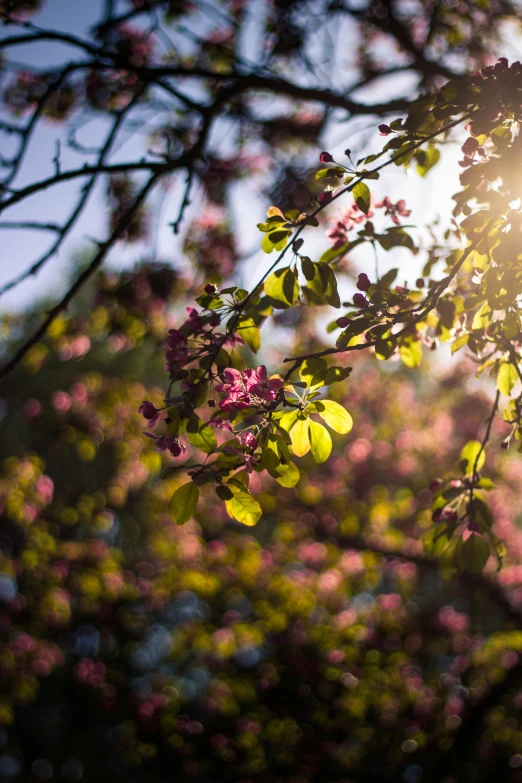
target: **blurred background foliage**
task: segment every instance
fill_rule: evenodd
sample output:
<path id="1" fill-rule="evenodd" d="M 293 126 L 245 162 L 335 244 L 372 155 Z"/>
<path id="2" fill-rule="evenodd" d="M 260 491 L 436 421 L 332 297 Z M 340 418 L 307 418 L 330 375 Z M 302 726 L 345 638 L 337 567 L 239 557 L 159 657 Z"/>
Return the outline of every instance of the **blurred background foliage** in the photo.
<path id="1" fill-rule="evenodd" d="M 182 476 L 160 472 L 177 461 L 154 450 L 137 409 L 142 399 L 161 400 L 162 339 L 172 320 L 181 280 L 170 268 L 146 263 L 124 275 L 101 274 L 73 311 L 61 318 L 5 385 L 2 393 L 0 614 L 5 643 L 0 653 L 2 749 L 0 772 L 5 780 L 253 781 L 450 780 L 490 780 L 502 769 L 507 780 L 522 778 L 522 663 L 522 584 L 519 503 L 522 469 L 519 457 L 497 454 L 491 468 L 496 533 L 507 543 L 508 556 L 500 573 L 492 560 L 485 573 L 444 579 L 437 562 L 423 555 L 422 536 L 431 523 L 429 479 L 451 473 L 463 444 L 479 432 L 490 404 L 488 395 L 470 380 L 469 367 L 434 365 L 424 374 L 360 357 L 348 384 L 339 385 L 339 401 L 360 412 L 351 436 L 336 438 L 336 456 L 323 466 L 302 460 L 302 477 L 295 491 L 268 480 L 257 487 L 264 514 L 257 527 L 248 529 L 230 520 L 209 491 L 194 520 L 179 528 L 169 514 L 169 499 Z M 296 335 L 314 345 L 313 316 L 297 325 L 280 326 L 282 345 Z M 3 331 L 20 340 L 39 310 L 3 319 Z"/>

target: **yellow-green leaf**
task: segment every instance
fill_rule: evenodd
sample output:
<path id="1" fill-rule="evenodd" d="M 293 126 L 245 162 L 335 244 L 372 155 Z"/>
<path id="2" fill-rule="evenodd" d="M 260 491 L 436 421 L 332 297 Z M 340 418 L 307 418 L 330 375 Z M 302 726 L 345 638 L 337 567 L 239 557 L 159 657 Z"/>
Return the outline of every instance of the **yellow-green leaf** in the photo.
<path id="1" fill-rule="evenodd" d="M 326 424 L 339 434 L 346 434 L 350 432 L 353 426 L 353 420 L 351 416 L 345 408 L 336 402 L 331 400 L 321 400 L 316 402 L 316 409 L 319 416 L 324 420 Z"/>
<path id="2" fill-rule="evenodd" d="M 489 305 L 486 301 L 479 309 L 476 313 L 473 319 L 472 326 L 472 330 L 477 330 L 486 329 L 490 325 L 491 321 L 491 316 L 492 312 Z"/>
<path id="3" fill-rule="evenodd" d="M 422 347 L 420 341 L 412 338 L 406 339 L 399 345 L 399 353 L 401 360 L 406 367 L 413 368 L 420 365 L 422 361 Z"/>
<path id="4" fill-rule="evenodd" d="M 296 410 L 285 413 L 278 422 L 279 427 L 285 431 L 290 432 L 292 428 L 298 420 L 299 412 Z"/>
<path id="5" fill-rule="evenodd" d="M 310 421 L 307 417 L 306 419 L 299 419 L 295 422 L 290 431 L 292 442 L 292 448 L 295 455 L 302 458 L 310 449 L 310 445 L 309 436 Z"/>
<path id="6" fill-rule="evenodd" d="M 257 352 L 259 350 L 261 343 L 261 336 L 259 328 L 255 323 L 252 318 L 243 318 L 240 322 L 237 331 L 239 335 L 253 352 Z"/>
<path id="7" fill-rule="evenodd" d="M 170 512 L 175 522 L 180 525 L 188 521 L 193 515 L 196 509 L 199 497 L 199 490 L 196 484 L 191 481 L 183 485 L 176 490 L 173 495 L 170 502 Z"/>
<path id="8" fill-rule="evenodd" d="M 477 473 L 483 467 L 486 458 L 485 449 L 482 448 L 482 444 L 478 441 L 472 440 L 465 445 L 461 452 L 460 458 L 463 464 L 463 469 L 466 475 L 471 475 L 476 469 Z"/>
<path id="9" fill-rule="evenodd" d="M 213 430 L 204 422 L 203 422 L 195 416 L 188 421 L 186 430 L 187 438 L 191 444 L 205 453 L 210 454 L 217 446 L 217 441 Z"/>
<path id="10" fill-rule="evenodd" d="M 456 557 L 458 565 L 466 571 L 473 573 L 478 573 L 483 570 L 489 558 L 490 552 L 490 548 L 486 540 L 481 536 L 473 532 L 466 540 L 461 543 L 457 550 Z"/>
<path id="11" fill-rule="evenodd" d="M 264 284 L 265 293 L 269 297 L 274 308 L 278 309 L 282 309 L 292 306 L 297 299 L 299 294 L 299 287 L 296 274 L 290 267 L 277 270 L 267 278 Z"/>
<path id="12" fill-rule="evenodd" d="M 322 463 L 326 461 L 330 455 L 332 450 L 332 439 L 327 429 L 321 424 L 310 420 L 309 425 L 309 439 L 313 457 L 316 463 Z"/>
<path id="13" fill-rule="evenodd" d="M 514 365 L 510 363 L 502 363 L 499 369 L 497 377 L 497 388 L 504 396 L 509 396 L 518 379 L 517 371 Z"/>
<path id="14" fill-rule="evenodd" d="M 278 483 L 284 487 L 291 488 L 295 486 L 298 482 L 300 478 L 300 472 L 295 463 L 291 462 L 290 461 L 287 471 L 282 475 L 277 478 Z"/>
<path id="15" fill-rule="evenodd" d="M 318 387 L 323 385 L 328 369 L 326 361 L 320 357 L 316 359 L 306 359 L 301 365 L 299 371 L 300 379 L 306 383 L 308 387 L 313 388 Z"/>
<path id="16" fill-rule="evenodd" d="M 242 524 L 249 526 L 254 526 L 262 515 L 262 510 L 258 502 L 252 496 L 245 487 L 241 489 L 237 484 L 230 484 L 226 484 L 231 490 L 233 494 L 233 498 L 225 502 L 225 506 L 228 514 Z"/>
<path id="17" fill-rule="evenodd" d="M 368 214 L 370 206 L 371 196 L 370 191 L 367 185 L 363 182 L 359 182 L 354 186 L 353 190 L 353 194 L 355 202 L 359 208 L 364 214 Z"/>

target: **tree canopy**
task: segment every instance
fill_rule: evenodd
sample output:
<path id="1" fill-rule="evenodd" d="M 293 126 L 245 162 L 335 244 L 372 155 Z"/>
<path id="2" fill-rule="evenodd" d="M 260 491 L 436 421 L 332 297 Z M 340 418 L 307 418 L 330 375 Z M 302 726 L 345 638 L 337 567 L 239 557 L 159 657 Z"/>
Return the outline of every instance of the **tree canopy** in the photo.
<path id="1" fill-rule="evenodd" d="M 166 781 L 399 781 L 520 781 L 522 774 L 522 604 L 520 511 L 522 431 L 522 182 L 518 164 L 522 134 L 522 65 L 508 53 L 517 45 L 517 5 L 505 2 L 362 2 L 139 0 L 101 3 L 91 26 L 65 28 L 56 17 L 57 3 L 1 0 L 0 231 L 9 275 L 0 294 L 17 291 L 68 255 L 70 268 L 33 305 L 2 312 L 0 618 L 5 643 L 0 655 L 0 778 L 7 780 Z M 433 221 L 409 197 L 406 173 L 428 192 L 442 167 L 458 167 L 460 187 Z M 10 255 L 9 238 L 17 236 L 31 256 L 23 269 Z M 85 246 L 78 246 L 91 215 L 97 216 Z M 113 264 L 130 252 L 134 261 L 123 270 Z M 51 132 L 53 153 L 40 159 Z"/>

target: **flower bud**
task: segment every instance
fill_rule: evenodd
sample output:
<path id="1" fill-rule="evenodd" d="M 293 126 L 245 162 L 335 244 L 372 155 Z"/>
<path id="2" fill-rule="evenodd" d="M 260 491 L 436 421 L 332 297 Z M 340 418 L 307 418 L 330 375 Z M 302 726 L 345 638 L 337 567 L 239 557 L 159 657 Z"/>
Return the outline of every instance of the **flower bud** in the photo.
<path id="1" fill-rule="evenodd" d="M 368 277 L 365 273 L 358 274 L 357 288 L 361 291 L 366 291 L 371 287 L 371 283 Z"/>
<path id="2" fill-rule="evenodd" d="M 339 317 L 336 322 L 338 326 L 342 328 L 347 327 L 351 320 L 346 317 Z"/>
<path id="3" fill-rule="evenodd" d="M 329 163 L 333 162 L 333 158 L 331 154 L 330 153 L 326 151 L 322 151 L 320 155 L 320 162 L 325 163 Z"/>
<path id="4" fill-rule="evenodd" d="M 356 293 L 353 297 L 353 301 L 356 306 L 361 308 L 365 308 L 368 304 L 368 300 L 360 293 Z"/>
<path id="5" fill-rule="evenodd" d="M 217 287 L 213 284 L 207 284 L 204 289 L 205 292 L 210 295 L 214 294 L 217 290 Z"/>
<path id="6" fill-rule="evenodd" d="M 445 508 L 442 514 L 442 518 L 449 521 L 455 521 L 459 518 L 458 517 L 456 510 L 449 508 Z"/>
<path id="7" fill-rule="evenodd" d="M 328 190 L 324 190 L 319 196 L 318 199 L 321 204 L 327 204 L 331 201 L 333 196 L 332 191 Z"/>
<path id="8" fill-rule="evenodd" d="M 438 479 L 432 479 L 434 480 L 430 481 L 429 488 L 432 492 L 435 492 L 439 490 L 442 485 L 442 480 Z"/>
<path id="9" fill-rule="evenodd" d="M 382 124 L 378 126 L 379 132 L 381 136 L 386 136 L 392 133 L 392 129 L 387 125 L 386 124 Z"/>

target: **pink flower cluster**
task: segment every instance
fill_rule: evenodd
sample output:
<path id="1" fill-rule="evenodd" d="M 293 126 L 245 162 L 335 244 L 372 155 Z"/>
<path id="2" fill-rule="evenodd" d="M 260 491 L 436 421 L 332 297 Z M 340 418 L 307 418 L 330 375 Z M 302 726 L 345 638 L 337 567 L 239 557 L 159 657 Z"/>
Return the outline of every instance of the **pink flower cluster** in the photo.
<path id="1" fill-rule="evenodd" d="M 216 386 L 216 390 L 227 395 L 218 405 L 224 411 L 244 409 L 252 405 L 267 404 L 273 402 L 283 385 L 283 381 L 279 379 L 268 379 L 266 366 L 259 366 L 256 370 L 250 369 L 242 372 L 228 367 L 223 374 L 225 382 Z"/>
<path id="2" fill-rule="evenodd" d="M 145 435 L 155 441 L 154 448 L 158 453 L 164 453 L 165 451 L 169 451 L 173 457 L 177 457 L 186 452 L 186 446 L 176 437 L 165 433 L 161 436 L 146 432 Z"/>
<path id="3" fill-rule="evenodd" d="M 390 215 L 392 220 L 396 225 L 400 225 L 399 216 L 405 217 L 409 217 L 411 213 L 411 210 L 406 209 L 406 203 L 404 199 L 401 199 L 394 204 L 390 201 L 389 197 L 385 197 L 382 201 L 376 203 L 374 208 L 384 208 L 386 216 Z"/>
<path id="4" fill-rule="evenodd" d="M 220 324 L 221 318 L 218 313 L 212 313 L 208 316 L 201 315 L 193 308 L 187 308 L 189 316 L 180 329 L 170 329 L 164 347 L 166 358 L 166 364 L 165 368 L 169 373 L 172 380 L 178 379 L 180 370 L 188 363 L 189 355 L 188 338 L 198 336 L 211 343 L 218 339 L 216 335 L 212 334 L 212 329 Z M 208 325 L 209 329 L 205 329 Z"/>
<path id="5" fill-rule="evenodd" d="M 347 235 L 349 231 L 362 222 L 373 216 L 374 213 L 370 211 L 366 216 L 355 203 L 347 208 L 342 209 L 338 218 L 333 222 L 334 228 L 328 234 L 329 239 L 334 240 L 334 247 L 339 247 L 343 244 L 348 241 Z"/>
<path id="6" fill-rule="evenodd" d="M 352 205 L 347 208 L 342 209 L 338 217 L 332 222 L 333 228 L 328 233 L 328 238 L 333 241 L 335 249 L 348 242 L 348 233 L 358 225 L 374 216 L 374 212 L 370 210 L 368 214 L 364 214 L 354 202 Z M 404 199 L 401 199 L 394 204 L 388 196 L 381 201 L 374 203 L 373 209 L 385 209 L 385 216 L 390 216 L 394 224 L 400 225 L 399 217 L 407 217 L 411 214 L 411 210 L 406 209 L 406 203 Z"/>

